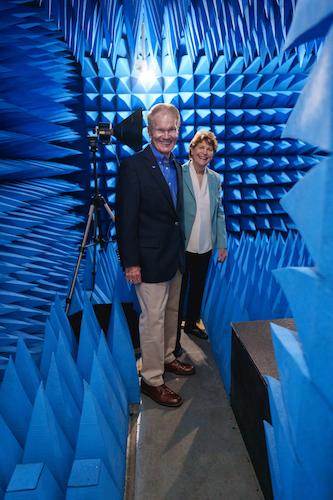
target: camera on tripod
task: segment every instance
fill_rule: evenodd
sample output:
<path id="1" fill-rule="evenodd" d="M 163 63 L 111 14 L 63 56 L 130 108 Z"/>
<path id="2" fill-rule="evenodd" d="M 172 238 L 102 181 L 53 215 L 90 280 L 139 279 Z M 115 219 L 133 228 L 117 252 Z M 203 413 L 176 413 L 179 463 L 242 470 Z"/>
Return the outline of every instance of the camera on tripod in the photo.
<path id="1" fill-rule="evenodd" d="M 114 125 L 108 122 L 99 122 L 95 127 L 93 135 L 88 135 L 88 142 L 90 147 L 93 152 L 96 152 L 98 147 L 98 143 L 104 145 L 108 145 L 112 142 L 112 135 L 122 143 L 128 146 L 135 151 L 142 149 L 142 107 L 134 112 L 128 117 L 119 123 Z"/>
<path id="2" fill-rule="evenodd" d="M 106 145 L 110 144 L 112 135 L 113 135 L 113 129 L 111 123 L 109 123 L 99 122 L 95 129 L 96 133 L 100 140 L 101 144 Z"/>
<path id="3" fill-rule="evenodd" d="M 140 108 L 133 113 L 127 118 L 114 126 L 110 123 L 99 122 L 95 127 L 93 134 L 87 137 L 88 143 L 93 156 L 94 191 L 94 195 L 91 200 L 86 224 L 82 241 L 69 292 L 66 301 L 66 314 L 70 313 L 69 312 L 81 261 L 84 255 L 88 240 L 91 226 L 93 227 L 93 263 L 92 267 L 93 285 L 95 280 L 96 254 L 96 247 L 98 243 L 102 248 L 106 241 L 102 236 L 100 211 L 103 207 L 113 222 L 115 221 L 115 217 L 107 202 L 99 192 L 98 188 L 97 159 L 98 145 L 110 145 L 113 136 L 121 142 L 138 152 L 142 147 L 142 109 Z"/>
<path id="4" fill-rule="evenodd" d="M 103 145 L 109 145 L 111 142 L 113 133 L 113 129 L 111 123 L 99 122 L 95 127 L 94 133 L 92 135 L 88 135 L 87 139 L 91 150 L 96 153 L 99 141 Z"/>

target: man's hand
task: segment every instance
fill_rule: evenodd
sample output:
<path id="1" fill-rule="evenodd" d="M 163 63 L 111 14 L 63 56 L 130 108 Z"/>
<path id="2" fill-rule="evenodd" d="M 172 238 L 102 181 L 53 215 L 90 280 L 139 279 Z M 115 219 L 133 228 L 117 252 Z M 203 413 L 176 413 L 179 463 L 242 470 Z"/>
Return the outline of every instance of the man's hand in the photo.
<path id="1" fill-rule="evenodd" d="M 218 262 L 224 262 L 226 260 L 228 253 L 226 248 L 222 248 L 218 250 L 218 259 L 217 257 Z"/>
<path id="2" fill-rule="evenodd" d="M 137 284 L 141 283 L 142 279 L 141 278 L 141 267 L 139 266 L 133 266 L 125 268 L 125 276 L 129 284 Z"/>

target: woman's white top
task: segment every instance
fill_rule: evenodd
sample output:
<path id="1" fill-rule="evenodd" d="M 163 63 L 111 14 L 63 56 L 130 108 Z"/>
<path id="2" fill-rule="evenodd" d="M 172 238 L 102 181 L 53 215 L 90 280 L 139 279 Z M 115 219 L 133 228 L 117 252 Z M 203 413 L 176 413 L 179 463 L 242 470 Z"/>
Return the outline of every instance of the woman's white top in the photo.
<path id="1" fill-rule="evenodd" d="M 190 162 L 189 169 L 196 202 L 196 214 L 189 241 L 186 249 L 188 252 L 201 254 L 207 252 L 212 249 L 211 221 L 209 189 L 206 168 L 204 172 L 201 187 L 192 162 Z"/>

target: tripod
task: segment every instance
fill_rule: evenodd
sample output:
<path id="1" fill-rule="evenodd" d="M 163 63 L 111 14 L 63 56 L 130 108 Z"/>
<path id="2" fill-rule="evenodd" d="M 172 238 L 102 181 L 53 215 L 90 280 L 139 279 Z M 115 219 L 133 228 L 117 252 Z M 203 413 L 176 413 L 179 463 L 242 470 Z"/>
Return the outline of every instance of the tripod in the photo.
<path id="1" fill-rule="evenodd" d="M 105 199 L 98 191 L 97 163 L 96 156 L 98 148 L 98 136 L 88 136 L 88 140 L 91 151 L 93 155 L 93 161 L 94 183 L 95 193 L 91 200 L 86 224 L 82 241 L 79 249 L 79 253 L 74 272 L 72 281 L 66 301 L 65 313 L 68 315 L 75 288 L 81 262 L 85 251 L 88 245 L 87 244 L 92 222 L 94 223 L 93 238 L 94 251 L 93 256 L 93 269 L 92 273 L 93 279 L 93 288 L 95 283 L 96 269 L 96 258 L 97 244 L 103 245 L 105 242 L 102 235 L 99 213 L 100 208 L 104 207 L 110 218 L 115 223 L 115 216 Z"/>

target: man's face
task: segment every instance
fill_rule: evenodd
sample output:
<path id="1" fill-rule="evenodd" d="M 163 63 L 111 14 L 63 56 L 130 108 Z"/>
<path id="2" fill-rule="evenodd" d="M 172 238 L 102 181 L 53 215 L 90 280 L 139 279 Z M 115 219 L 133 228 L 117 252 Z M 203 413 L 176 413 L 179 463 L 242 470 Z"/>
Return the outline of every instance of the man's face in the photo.
<path id="1" fill-rule="evenodd" d="M 176 144 L 178 137 L 179 124 L 177 120 L 173 114 L 167 111 L 165 112 L 161 112 L 156 114 L 152 123 L 151 127 L 148 128 L 148 132 L 151 139 L 152 144 L 160 153 L 164 155 L 169 156 L 172 150 Z"/>

